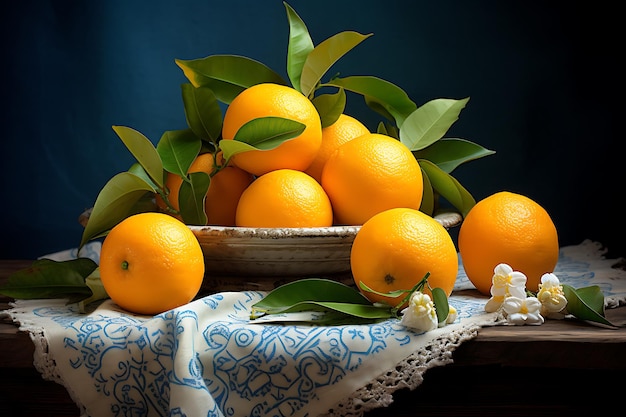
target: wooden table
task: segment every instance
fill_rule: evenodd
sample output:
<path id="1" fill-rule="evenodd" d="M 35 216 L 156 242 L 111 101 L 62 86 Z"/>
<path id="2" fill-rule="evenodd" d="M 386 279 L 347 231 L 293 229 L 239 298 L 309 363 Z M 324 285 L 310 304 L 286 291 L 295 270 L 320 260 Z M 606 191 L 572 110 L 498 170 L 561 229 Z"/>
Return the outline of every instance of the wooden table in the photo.
<path id="1" fill-rule="evenodd" d="M 415 391 L 401 390 L 394 395 L 395 401 L 390 407 L 370 411 L 366 416 L 487 416 L 521 416 L 525 415 L 544 416 L 578 415 L 587 412 L 595 415 L 622 406 L 621 384 L 616 381 L 626 369 L 626 306 L 606 310 L 606 318 L 621 328 L 617 329 L 606 329 L 575 321 L 549 320 L 541 326 L 499 326 L 482 328 L 474 339 L 464 342 L 453 354 L 454 364 L 429 369 L 424 375 L 424 381 Z M 63 386 L 43 379 L 33 366 L 34 346 L 28 334 L 22 332 L 8 318 L 0 321 L 0 411 L 12 410 L 16 416 L 79 416 L 79 410 Z M 0 260 L 0 283 L 4 282 L 12 272 L 30 265 L 31 260 Z M 0 309 L 6 309 L 11 299 L 0 296 Z"/>

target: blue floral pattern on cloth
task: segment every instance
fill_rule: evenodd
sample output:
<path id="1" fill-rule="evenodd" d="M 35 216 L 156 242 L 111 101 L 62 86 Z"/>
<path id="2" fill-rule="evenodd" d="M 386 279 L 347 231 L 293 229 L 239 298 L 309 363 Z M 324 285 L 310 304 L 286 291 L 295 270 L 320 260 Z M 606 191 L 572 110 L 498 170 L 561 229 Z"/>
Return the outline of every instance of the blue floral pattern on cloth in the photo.
<path id="1" fill-rule="evenodd" d="M 64 300 L 21 300 L 11 314 L 25 329 L 42 335 L 46 342 L 36 358 L 40 369 L 48 367 L 52 375 L 67 388 L 85 416 L 96 417 L 107 416 L 315 416 L 322 414 L 416 352 L 427 351 L 437 344 L 443 344 L 448 356 L 452 349 L 446 343 L 460 343 L 455 333 L 469 338 L 480 326 L 492 324 L 495 316 L 483 312 L 487 297 L 478 295 L 460 266 L 456 287 L 449 301 L 458 311 L 456 323 L 424 333 L 417 333 L 400 325 L 396 318 L 364 325 L 319 326 L 301 323 L 258 323 L 250 320 L 251 306 L 264 297 L 264 292 L 250 291 L 217 293 L 194 301 L 184 306 L 152 317 L 133 315 L 121 310 L 110 300 L 104 301 L 88 314 L 80 314 L 76 305 L 66 305 Z M 624 271 L 611 268 L 612 262 L 597 255 L 586 257 L 587 250 L 574 251 L 564 248 L 555 271 L 561 282 L 577 287 L 600 285 L 609 306 L 617 306 L 626 300 L 626 279 Z"/>
<path id="2" fill-rule="evenodd" d="M 410 346 L 424 335 L 406 329 L 395 319 L 364 325 L 318 326 L 307 325 L 253 324 L 249 321 L 250 307 L 265 295 L 259 292 L 215 293 L 185 306 L 148 318 L 126 314 L 108 300 L 86 318 L 70 307 L 43 307 L 33 310 L 36 316 L 49 319 L 62 328 L 62 350 L 65 364 L 57 364 L 93 384 L 92 391 L 97 397 L 98 408 L 107 407 L 109 411 L 98 415 L 129 416 L 207 415 L 212 416 L 291 416 L 306 408 L 311 401 L 321 401 L 319 390 L 339 383 L 368 362 L 390 349 L 405 349 L 405 356 L 412 352 Z M 481 310 L 483 304 L 466 302 L 459 306 L 460 317 L 470 317 Z M 88 414 L 93 411 L 86 403 Z"/>

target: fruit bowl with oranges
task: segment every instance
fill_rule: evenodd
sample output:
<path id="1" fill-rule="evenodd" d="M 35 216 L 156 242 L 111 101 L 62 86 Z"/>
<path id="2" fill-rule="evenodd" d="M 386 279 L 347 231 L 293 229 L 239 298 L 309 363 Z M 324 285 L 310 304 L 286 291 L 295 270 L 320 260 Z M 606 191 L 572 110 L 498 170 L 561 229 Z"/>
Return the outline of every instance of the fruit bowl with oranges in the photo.
<path id="1" fill-rule="evenodd" d="M 318 276 L 325 277 L 339 276 L 350 273 L 350 255 L 353 241 L 361 226 L 299 227 L 285 228 L 220 226 L 212 225 L 188 225 L 202 248 L 205 265 L 205 274 L 212 279 L 233 280 L 238 278 L 262 280 L 267 281 L 267 277 L 275 277 L 281 280 L 302 277 Z M 441 211 L 432 217 L 446 229 L 457 227 L 462 221 L 462 216 L 457 211 Z M 79 222 L 85 227 L 91 212 L 91 208 L 80 215 Z"/>
<path id="2" fill-rule="evenodd" d="M 342 226 L 299 228 L 265 228 L 210 226 L 189 226 L 199 242 L 204 254 L 206 273 L 212 276 L 266 277 L 270 276 L 283 278 L 313 276 L 331 276 L 337 274 L 346 274 L 350 272 L 350 255 L 352 244 L 360 226 Z M 433 217 L 447 229 L 459 225 L 462 219 L 458 212 L 443 212 Z"/>
<path id="3" fill-rule="evenodd" d="M 127 171 L 116 174 L 103 186 L 85 223 L 81 244 L 106 235 L 114 226 L 135 213 L 154 211 L 169 214 L 192 229 L 203 249 L 208 273 L 253 276 L 301 276 L 349 272 L 350 246 L 359 229 L 371 216 L 398 207 L 420 210 L 449 228 L 459 224 L 475 203 L 473 196 L 450 174 L 459 165 L 495 153 L 465 139 L 444 137 L 470 99 L 435 99 L 418 106 L 400 87 L 371 75 L 325 77 L 337 61 L 372 35 L 349 31 L 341 32 L 315 45 L 302 19 L 284 2 L 289 28 L 286 77 L 250 57 L 231 55 L 210 55 L 200 59 L 174 60 L 189 82 L 181 85 L 186 127 L 165 132 L 157 142 L 127 126 L 113 126 L 114 131 L 137 161 Z M 369 127 L 351 114 L 348 102 L 360 98 L 381 118 L 377 125 Z"/>

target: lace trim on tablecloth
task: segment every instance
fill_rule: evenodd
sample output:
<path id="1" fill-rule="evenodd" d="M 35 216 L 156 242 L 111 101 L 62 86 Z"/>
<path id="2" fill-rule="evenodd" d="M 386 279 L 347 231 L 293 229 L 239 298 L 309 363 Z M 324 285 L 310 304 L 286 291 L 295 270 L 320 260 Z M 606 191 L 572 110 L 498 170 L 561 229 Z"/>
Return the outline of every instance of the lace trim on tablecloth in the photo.
<path id="1" fill-rule="evenodd" d="M 478 330 L 482 327 L 479 323 L 468 326 L 443 335 L 430 344 L 416 351 L 400 362 L 393 368 L 388 370 L 358 390 L 351 396 L 341 401 L 326 413 L 319 417 L 361 417 L 367 412 L 377 408 L 386 407 L 393 403 L 393 393 L 400 389 L 407 389 L 412 390 L 418 387 L 423 381 L 423 375 L 428 369 L 452 363 L 452 354 L 463 342 L 473 339 L 478 334 Z"/>
<path id="2" fill-rule="evenodd" d="M 26 309 L 21 308 L 18 302 L 8 303 L 11 308 L 11 315 L 6 312 L 1 312 L 0 315 L 11 317 L 15 324 L 19 325 L 19 330 L 28 334 L 35 347 L 33 357 L 33 366 L 41 375 L 43 379 L 57 383 L 64 387 L 81 412 L 80 416 L 86 416 L 84 408 L 78 400 L 78 397 L 69 384 L 66 383 L 60 374 L 56 363 L 50 354 L 47 336 L 43 327 L 36 324 L 33 320 L 29 320 L 30 312 Z M 18 315 L 21 319 L 17 320 Z"/>

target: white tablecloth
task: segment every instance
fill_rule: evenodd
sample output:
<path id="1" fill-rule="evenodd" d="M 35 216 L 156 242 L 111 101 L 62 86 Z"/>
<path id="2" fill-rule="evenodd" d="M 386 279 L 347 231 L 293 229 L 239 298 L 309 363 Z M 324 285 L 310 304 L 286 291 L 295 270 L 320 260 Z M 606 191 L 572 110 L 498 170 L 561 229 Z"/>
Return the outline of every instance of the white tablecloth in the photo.
<path id="1" fill-rule="evenodd" d="M 391 404 L 394 390 L 406 387 L 413 389 L 421 383 L 423 374 L 428 368 L 450 363 L 453 351 L 463 342 L 474 337 L 481 326 L 493 325 L 495 316 L 484 312 L 485 297 L 474 290 L 460 265 L 457 282 L 449 303 L 459 311 L 456 323 L 425 333 L 416 333 L 401 326 L 397 318 L 366 325 L 317 326 L 306 324 L 258 324 L 249 322 L 250 307 L 265 295 L 257 291 L 223 292 L 204 297 L 179 308 L 151 317 L 133 315 L 119 309 L 109 299 L 87 314 L 80 314 L 75 305 L 66 305 L 65 300 L 17 300 L 6 313 L 29 334 L 36 346 L 34 364 L 44 378 L 63 384 L 77 404 L 83 416 L 274 416 L 361 415 L 366 411 Z M 626 270 L 611 268 L 617 261 L 604 259 L 601 245 L 586 240 L 581 245 L 563 247 L 555 273 L 563 283 L 577 288 L 598 284 L 604 293 L 606 306 L 610 308 L 626 303 Z"/>

